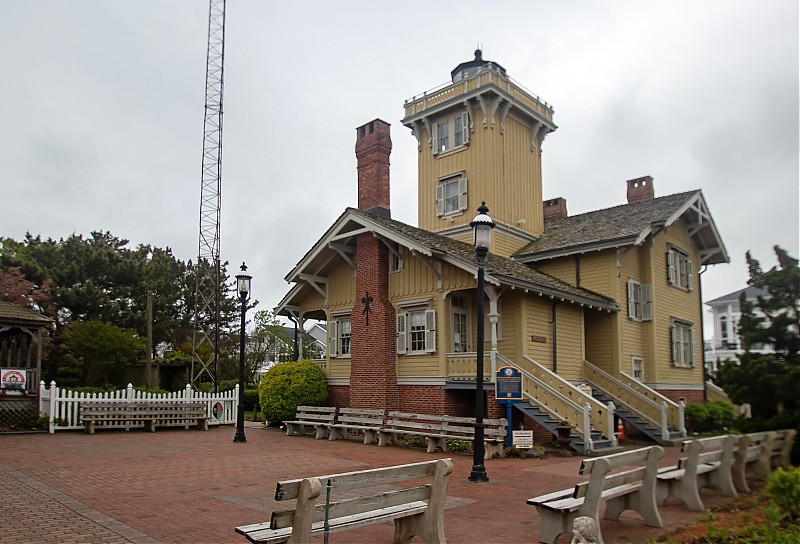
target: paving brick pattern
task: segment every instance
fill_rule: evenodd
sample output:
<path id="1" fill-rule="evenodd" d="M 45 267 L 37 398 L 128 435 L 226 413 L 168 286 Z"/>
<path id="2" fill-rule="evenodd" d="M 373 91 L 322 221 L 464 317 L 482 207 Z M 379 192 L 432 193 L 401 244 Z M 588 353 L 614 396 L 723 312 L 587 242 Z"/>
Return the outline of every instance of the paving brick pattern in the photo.
<path id="1" fill-rule="evenodd" d="M 367 446 L 357 441 L 317 441 L 309 437 L 288 437 L 276 430 L 248 426 L 246 443 L 233 443 L 233 427 L 212 428 L 208 431 L 158 428 L 158 432 L 99 430 L 94 436 L 75 432 L 27 435 L 0 435 L 0 511 L 3 515 L 0 544 L 37 542 L 104 543 L 247 543 L 244 538 L 234 533 L 234 526 L 269 520 L 270 511 L 281 506 L 272 499 L 277 480 L 400 464 L 451 456 L 456 467 L 450 481 L 444 527 L 450 543 L 537 543 L 540 521 L 534 509 L 524 503 L 527 498 L 569 486 L 579 480 L 577 473 L 581 457 L 549 457 L 542 459 L 496 459 L 485 462 L 490 481 L 482 485 L 466 482 L 472 466 L 472 456 L 456 454 L 428 454 L 419 449 Z M 678 503 L 661 508 L 664 529 L 645 528 L 634 513 L 625 513 L 619 522 L 602 521 L 606 542 L 644 543 L 695 517 Z M 365 544 L 391 542 L 393 531 L 391 523 L 330 535 L 330 543 Z M 716 493 L 703 491 L 705 505 L 713 506 L 723 500 Z M 680 456 L 677 448 L 667 448 L 665 463 Z M 570 542 L 565 534 L 559 542 Z"/>

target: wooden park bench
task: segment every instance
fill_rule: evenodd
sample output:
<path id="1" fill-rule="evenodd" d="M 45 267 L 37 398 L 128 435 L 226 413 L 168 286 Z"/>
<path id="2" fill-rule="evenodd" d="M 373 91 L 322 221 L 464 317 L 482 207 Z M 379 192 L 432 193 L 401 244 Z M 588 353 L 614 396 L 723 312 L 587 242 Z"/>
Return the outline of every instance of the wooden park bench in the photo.
<path id="1" fill-rule="evenodd" d="M 657 479 L 656 499 L 659 505 L 663 505 L 669 497 L 676 497 L 682 500 L 691 511 L 701 512 L 705 510 L 700 494 L 700 489 L 707 487 L 719 489 L 723 496 L 736 498 L 737 494 L 732 477 L 732 471 L 734 451 L 738 438 L 730 434 L 714 437 L 684 441 L 681 450 L 688 455 L 679 459 L 679 465 L 660 469 Z"/>
<path id="2" fill-rule="evenodd" d="M 765 481 L 774 467 L 786 467 L 790 465 L 790 454 L 797 432 L 794 428 L 776 431 L 749 433 L 738 437 L 738 441 L 734 454 L 734 461 L 732 469 L 732 476 L 735 487 L 738 491 L 749 493 L 750 489 L 747 480 L 748 475 Z"/>
<path id="3" fill-rule="evenodd" d="M 235 528 L 236 532 L 246 536 L 249 541 L 256 543 L 274 543 L 307 544 L 313 535 L 343 531 L 357 527 L 394 521 L 395 529 L 393 543 L 408 542 L 416 535 L 429 543 L 445 543 L 443 516 L 449 476 L 453 469 L 452 459 L 442 459 L 432 461 L 278 482 L 275 501 L 296 499 L 295 508 L 272 512 L 270 521 Z"/>
<path id="4" fill-rule="evenodd" d="M 377 441 L 377 432 L 383 427 L 385 410 L 379 409 L 345 408 L 340 408 L 336 417 L 336 423 L 329 425 L 329 440 L 344 439 L 349 439 L 349 430 L 362 431 L 364 438 L 363 444 L 371 444 Z"/>
<path id="5" fill-rule="evenodd" d="M 617 520 L 624 510 L 634 510 L 643 517 L 645 525 L 653 527 L 662 527 L 663 523 L 657 508 L 655 491 L 659 459 L 665 454 L 661 446 L 651 446 L 644 448 L 583 460 L 579 473 L 590 478 L 571 488 L 528 499 L 526 503 L 535 506 L 541 519 L 540 543 L 553 544 L 561 533 L 571 533 L 575 518 L 582 516 L 590 517 L 599 523 L 601 501 L 606 503 L 604 519 Z M 611 471 L 627 465 L 637 466 L 612 473 Z M 603 544 L 602 535 L 598 534 L 598 543 Z"/>
<path id="6" fill-rule="evenodd" d="M 295 420 L 283 422 L 288 436 L 298 434 L 302 435 L 306 433 L 306 427 L 313 427 L 315 430 L 315 439 L 323 439 L 330 426 L 334 423 L 337 407 L 298 406 L 296 412 Z"/>
<path id="7" fill-rule="evenodd" d="M 134 422 L 143 422 L 146 430 L 150 432 L 155 432 L 155 425 L 170 422 L 194 422 L 199 429 L 208 431 L 208 419 L 206 402 L 180 402 L 164 400 L 142 400 L 140 401 L 88 401 L 80 403 L 80 417 L 86 433 L 94 434 L 96 424 Z"/>
<path id="8" fill-rule="evenodd" d="M 475 418 L 440 415 L 419 414 L 393 411 L 387 414 L 384 427 L 378 431 L 379 446 L 395 443 L 398 437 L 406 435 L 424 437 L 427 442 L 427 453 L 433 453 L 438 449 L 444 452 L 448 451 L 447 440 L 454 440 L 474 441 L 474 434 Z M 507 419 L 484 419 L 484 426 L 485 459 L 490 459 L 495 456 L 502 457 L 504 453 L 504 445 L 506 434 Z"/>

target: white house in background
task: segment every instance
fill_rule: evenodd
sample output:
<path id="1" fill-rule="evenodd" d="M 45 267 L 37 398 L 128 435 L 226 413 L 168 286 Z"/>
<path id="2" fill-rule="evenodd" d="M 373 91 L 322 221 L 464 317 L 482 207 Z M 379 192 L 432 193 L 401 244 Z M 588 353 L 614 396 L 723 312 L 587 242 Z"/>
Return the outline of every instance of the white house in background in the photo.
<path id="1" fill-rule="evenodd" d="M 745 294 L 746 299 L 754 303 L 757 301 L 758 296 L 769 297 L 769 293 L 765 289 L 749 286 L 747 288 L 736 291 L 710 301 L 706 302 L 713 316 L 714 332 L 711 340 L 705 342 L 705 364 L 709 373 L 716 373 L 720 363 L 726 359 L 737 360 L 737 356 L 744 352 L 738 333 L 738 325 L 741 314 L 740 301 L 741 293 Z M 763 353 L 769 351 L 769 346 L 761 345 L 750 346 L 752 352 Z M 759 311 L 756 307 L 755 311 L 758 315 Z"/>

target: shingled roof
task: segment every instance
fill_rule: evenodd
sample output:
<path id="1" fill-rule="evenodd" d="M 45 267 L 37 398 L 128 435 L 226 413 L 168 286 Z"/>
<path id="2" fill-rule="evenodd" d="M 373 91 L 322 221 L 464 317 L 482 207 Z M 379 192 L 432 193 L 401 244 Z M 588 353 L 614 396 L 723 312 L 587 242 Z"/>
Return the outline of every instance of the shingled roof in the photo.
<path id="1" fill-rule="evenodd" d="M 544 232 L 541 236 L 514 254 L 511 258 L 524 262 L 533 262 L 543 259 L 595 250 L 618 247 L 642 243 L 648 236 L 659 228 L 668 226 L 683 216 L 696 228 L 693 235 L 698 245 L 702 265 L 729 262 L 728 255 L 700 190 L 693 190 L 594 211 L 546 222 Z"/>
<path id="2" fill-rule="evenodd" d="M 21 306 L 0 300 L 0 322 L 16 324 L 29 324 L 43 326 L 48 326 L 53 320 Z"/>
<path id="3" fill-rule="evenodd" d="M 334 224 L 286 277 L 287 281 L 297 281 L 304 272 L 308 264 L 314 260 L 333 238 L 342 240 L 347 232 L 360 233 L 362 229 L 349 230 L 353 221 L 367 230 L 376 233 L 413 250 L 441 259 L 461 268 L 475 273 L 477 269 L 474 249 L 472 245 L 421 229 L 396 220 L 376 216 L 354 208 L 347 208 Z M 511 259 L 489 254 L 485 267 L 487 282 L 537 292 L 608 311 L 618 311 L 619 307 L 612 299 L 582 288 L 578 288 Z M 287 305 L 297 290 L 292 290 L 277 308 Z"/>

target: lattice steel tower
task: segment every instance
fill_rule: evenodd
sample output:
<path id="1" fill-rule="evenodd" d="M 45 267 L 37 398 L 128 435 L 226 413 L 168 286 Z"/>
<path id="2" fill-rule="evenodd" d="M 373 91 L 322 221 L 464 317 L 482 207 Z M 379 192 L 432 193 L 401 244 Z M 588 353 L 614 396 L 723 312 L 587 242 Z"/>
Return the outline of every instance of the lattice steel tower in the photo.
<path id="1" fill-rule="evenodd" d="M 210 0 L 209 7 L 203 147 L 198 259 L 197 264 L 191 381 L 194 386 L 207 375 L 214 381 L 215 391 L 219 391 L 219 348 L 221 279 L 220 258 L 220 233 L 222 154 L 224 68 L 225 0 Z"/>

